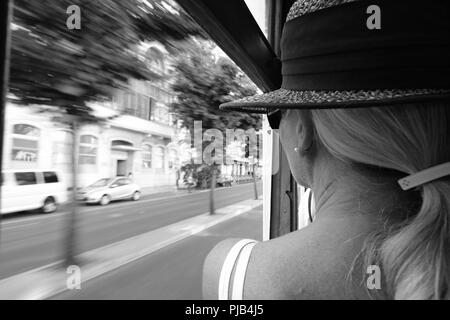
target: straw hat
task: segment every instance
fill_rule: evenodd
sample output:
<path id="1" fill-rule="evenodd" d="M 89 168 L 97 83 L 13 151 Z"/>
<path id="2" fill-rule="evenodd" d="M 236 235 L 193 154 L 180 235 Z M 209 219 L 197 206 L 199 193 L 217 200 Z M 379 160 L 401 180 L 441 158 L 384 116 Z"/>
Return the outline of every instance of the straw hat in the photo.
<path id="1" fill-rule="evenodd" d="M 450 1 L 446 0 L 421 1 L 411 0 L 299 0 L 291 8 L 284 27 L 281 44 L 281 58 L 283 82 L 282 87 L 278 90 L 241 99 L 221 105 L 221 109 L 260 113 L 266 113 L 275 109 L 290 108 L 309 109 L 381 106 L 414 101 L 438 99 L 450 99 Z"/>

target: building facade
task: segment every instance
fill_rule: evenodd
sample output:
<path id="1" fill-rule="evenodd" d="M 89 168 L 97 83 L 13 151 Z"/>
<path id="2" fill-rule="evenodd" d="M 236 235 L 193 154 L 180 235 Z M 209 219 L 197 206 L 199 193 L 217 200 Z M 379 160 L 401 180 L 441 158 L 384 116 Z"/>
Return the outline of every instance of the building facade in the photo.
<path id="1" fill-rule="evenodd" d="M 74 138 L 74 133 L 59 121 L 55 121 L 52 114 L 39 112 L 43 107 L 31 106 L 21 106 L 8 102 L 6 107 L 5 120 L 3 169 L 22 170 L 57 170 L 69 187 L 71 183 L 73 147 L 76 143 L 75 156 L 78 166 L 78 185 L 84 187 L 102 178 L 131 175 L 134 181 L 142 187 L 178 186 L 183 181 L 183 174 L 179 172 L 183 165 L 191 162 L 190 146 L 179 144 L 179 132 L 174 117 L 170 112 L 170 104 L 174 101 L 175 97 L 170 88 L 173 80 L 169 56 L 163 46 L 155 42 L 142 44 L 138 51 L 149 69 L 158 76 L 152 81 L 130 79 L 124 89 L 116 90 L 110 101 L 90 104 L 95 113 L 108 116 L 114 115 L 110 121 L 81 125 Z M 260 163 L 244 157 L 245 152 L 242 145 L 241 155 L 234 157 L 234 163 L 221 165 L 221 174 L 235 178 L 253 173 L 260 177 Z M 259 139 L 262 132 L 258 132 Z"/>
<path id="2" fill-rule="evenodd" d="M 77 145 L 76 158 L 78 162 L 78 184 L 84 187 L 101 178 L 132 175 L 134 181 L 143 187 L 175 186 L 179 167 L 177 150 L 170 145 L 175 129 L 173 118 L 169 111 L 169 106 L 174 98 L 167 81 L 141 81 L 131 78 L 126 89 L 116 91 L 111 102 L 92 104 L 94 111 L 106 113 L 113 112 L 119 115 L 104 123 L 81 125 L 75 138 L 73 132 L 57 121 L 54 121 L 51 114 L 37 112 L 38 106 L 19 106 L 12 103 L 7 103 L 5 118 L 4 152 L 3 169 L 57 169 L 69 186 L 71 179 L 72 151 L 74 140 Z M 143 56 L 156 74 L 164 75 L 167 71 L 164 48 L 156 44 L 146 45 Z"/>

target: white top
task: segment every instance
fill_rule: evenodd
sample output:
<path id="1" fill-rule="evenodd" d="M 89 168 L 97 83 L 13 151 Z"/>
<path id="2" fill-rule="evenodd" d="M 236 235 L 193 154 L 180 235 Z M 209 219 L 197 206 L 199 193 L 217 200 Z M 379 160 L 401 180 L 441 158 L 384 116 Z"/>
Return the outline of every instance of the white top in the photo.
<path id="1" fill-rule="evenodd" d="M 236 243 L 230 250 L 225 260 L 220 273 L 218 297 L 219 300 L 226 300 L 230 299 L 229 294 L 230 283 L 232 283 L 232 289 L 231 300 L 243 300 L 243 291 L 246 272 L 252 249 L 256 246 L 257 241 L 249 239 L 245 239 Z M 231 279 L 231 275 L 236 264 L 234 279 Z"/>

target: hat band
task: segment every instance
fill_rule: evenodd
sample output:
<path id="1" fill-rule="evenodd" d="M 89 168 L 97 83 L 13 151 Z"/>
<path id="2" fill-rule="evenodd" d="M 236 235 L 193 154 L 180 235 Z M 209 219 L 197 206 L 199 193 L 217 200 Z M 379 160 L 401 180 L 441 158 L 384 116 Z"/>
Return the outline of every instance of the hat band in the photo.
<path id="1" fill-rule="evenodd" d="M 285 24 L 282 39 L 282 67 L 283 81 L 282 88 L 290 90 L 341 90 L 420 89 L 426 88 L 443 89 L 450 89 L 450 0 L 435 0 L 427 2 L 414 0 L 376 0 L 370 1 L 362 0 L 324 9 L 293 19 Z M 370 29 L 366 21 L 372 16 L 366 12 L 370 5 L 377 5 L 380 9 L 380 29 Z"/>

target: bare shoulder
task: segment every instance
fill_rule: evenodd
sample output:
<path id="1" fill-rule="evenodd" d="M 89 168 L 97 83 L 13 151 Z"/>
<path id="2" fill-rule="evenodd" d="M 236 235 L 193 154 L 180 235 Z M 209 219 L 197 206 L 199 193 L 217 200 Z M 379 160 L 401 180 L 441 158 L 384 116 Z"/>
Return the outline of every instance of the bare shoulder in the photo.
<path id="1" fill-rule="evenodd" d="M 263 300 L 272 299 L 345 299 L 352 298 L 350 294 L 355 294 L 355 298 L 365 298 L 362 288 L 357 288 L 350 293 L 346 292 L 348 276 L 356 257 L 361 250 L 364 241 L 365 235 L 361 227 L 346 229 L 347 222 L 334 220 L 329 223 L 313 225 L 300 231 L 294 232 L 278 238 L 258 243 L 254 248 L 251 254 L 245 278 L 243 297 L 247 299 Z M 206 258 L 203 271 L 203 291 L 205 299 L 217 299 L 219 278 L 222 266 L 229 251 L 240 239 L 228 239 L 219 243 Z M 360 284 L 361 278 L 355 277 L 352 282 Z"/>
<path id="2" fill-rule="evenodd" d="M 276 252 L 280 252 L 284 246 L 279 239 L 265 242 L 258 242 L 251 253 L 246 276 L 244 290 L 244 299 L 283 299 L 288 297 L 284 295 L 284 284 L 276 282 L 274 278 L 278 272 L 277 265 L 273 263 L 276 256 Z M 242 239 L 235 239 L 227 239 L 217 244 L 209 253 L 205 260 L 203 268 L 203 281 L 202 285 L 203 293 L 203 298 L 209 300 L 218 300 L 219 277 L 226 257 L 233 246 Z M 235 273 L 233 269 L 232 278 Z"/>
<path id="3" fill-rule="evenodd" d="M 220 242 L 212 249 L 206 258 L 203 267 L 203 283 L 202 281 L 203 298 L 209 300 L 218 300 L 218 295 L 219 279 L 221 270 L 226 257 L 228 253 L 235 244 L 241 239 L 234 238 L 232 239 L 227 239 Z"/>
<path id="4" fill-rule="evenodd" d="M 366 299 L 365 289 L 361 286 L 362 280 L 360 271 L 350 275 L 353 268 L 358 268 L 355 262 L 362 249 L 366 234 L 357 232 L 343 232 L 343 228 L 337 232 L 332 232 L 329 226 L 311 226 L 272 240 L 260 243 L 253 250 L 247 271 L 244 290 L 244 299 L 251 299 Z"/>

